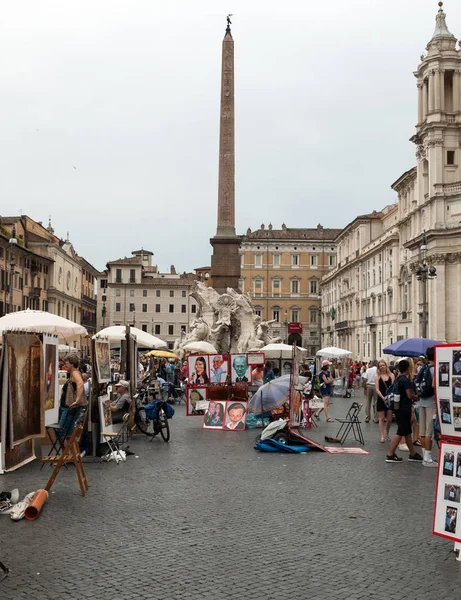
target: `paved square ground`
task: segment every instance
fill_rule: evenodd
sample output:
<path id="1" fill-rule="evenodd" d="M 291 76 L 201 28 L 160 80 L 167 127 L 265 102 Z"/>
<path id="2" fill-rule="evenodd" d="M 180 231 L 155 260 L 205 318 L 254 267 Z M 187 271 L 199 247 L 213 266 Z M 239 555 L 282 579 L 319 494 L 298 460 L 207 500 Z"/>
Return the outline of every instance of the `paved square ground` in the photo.
<path id="1" fill-rule="evenodd" d="M 92 598 L 96 600 L 161 599 L 316 599 L 320 600 L 351 599 L 459 599 L 461 595 L 461 564 L 452 557 L 453 543 L 431 535 L 436 471 L 413 463 L 391 465 L 384 463 L 385 445 L 380 443 L 377 424 L 363 424 L 368 455 L 330 455 L 320 452 L 297 455 L 257 453 L 253 448 L 258 429 L 241 432 L 201 431 L 201 418 L 185 418 L 182 405 L 171 422 L 172 438 L 169 444 L 137 435 L 130 445 L 139 457 L 130 456 L 125 464 L 85 464 L 90 490 L 85 498 L 81 498 L 73 467 L 59 475 L 49 500 L 37 522 L 13 522 L 6 516 L 0 516 L 0 559 L 11 567 L 12 573 L 0 586 L 0 599 Z M 17 471 L 0 477 L 1 488 L 19 487 L 22 494 L 44 486 L 51 470 L 35 462 Z M 333 416 L 343 415 L 351 400 L 338 399 L 332 409 Z M 321 422 L 321 434 L 335 435 L 338 425 Z"/>

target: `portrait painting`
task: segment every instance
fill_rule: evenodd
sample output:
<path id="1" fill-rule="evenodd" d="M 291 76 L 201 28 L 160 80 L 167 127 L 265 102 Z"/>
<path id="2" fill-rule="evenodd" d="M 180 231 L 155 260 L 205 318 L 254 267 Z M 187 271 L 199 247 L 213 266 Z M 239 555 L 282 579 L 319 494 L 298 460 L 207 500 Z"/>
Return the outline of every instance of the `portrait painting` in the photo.
<path id="1" fill-rule="evenodd" d="M 251 379 L 251 375 L 250 366 L 247 360 L 247 354 L 231 354 L 232 376 L 232 383 L 249 383 Z"/>
<path id="2" fill-rule="evenodd" d="M 445 452 L 443 459 L 443 475 L 449 476 L 453 476 L 454 472 L 454 453 L 452 452 Z"/>
<path id="3" fill-rule="evenodd" d="M 458 485 L 449 484 L 445 484 L 444 495 L 444 499 L 452 502 L 459 503 L 460 503 L 461 489 L 461 487 Z"/>
<path id="4" fill-rule="evenodd" d="M 226 401 L 211 400 L 205 413 L 202 426 L 205 429 L 209 429 L 222 430 L 224 426 L 225 422 L 226 410 Z"/>
<path id="5" fill-rule="evenodd" d="M 439 403 L 441 419 L 442 423 L 449 424 L 453 423 L 452 422 L 450 406 L 450 402 L 447 400 L 440 400 Z"/>
<path id="6" fill-rule="evenodd" d="M 42 347 L 42 342 L 38 335 L 26 333 L 17 334 L 9 333 L 6 337 L 7 341 L 8 365 L 8 396 L 10 421 L 9 426 L 9 438 L 13 446 L 34 438 L 43 437 L 45 432 L 44 410 L 42 410 L 44 395 L 44 375 Z"/>
<path id="7" fill-rule="evenodd" d="M 452 402 L 454 403 L 461 404 L 461 377 L 457 376 L 452 378 Z"/>
<path id="8" fill-rule="evenodd" d="M 57 371 L 57 345 L 46 343 L 45 346 L 45 410 L 52 410 L 55 406 L 56 399 L 55 394 Z"/>
<path id="9" fill-rule="evenodd" d="M 453 375 L 461 375 L 461 351 L 457 350 L 454 350 L 453 353 L 452 363 L 453 371 Z"/>
<path id="10" fill-rule="evenodd" d="M 241 431 L 245 430 L 246 426 L 246 422 L 247 410 L 248 405 L 247 402 L 233 401 L 228 401 L 226 405 L 226 414 L 225 429 L 229 431 Z"/>
<path id="11" fill-rule="evenodd" d="M 442 387 L 449 387 L 449 377 L 450 373 L 449 366 L 449 362 L 440 362 L 439 365 L 438 370 L 439 386 Z"/>
<path id="12" fill-rule="evenodd" d="M 208 355 L 190 355 L 188 359 L 189 385 L 202 385 L 210 383 L 210 363 Z"/>
<path id="13" fill-rule="evenodd" d="M 227 382 L 228 374 L 228 356 L 225 354 L 218 354 L 214 355 L 210 355 L 209 360 L 210 368 L 209 375 L 210 379 L 210 383 L 218 384 Z"/>
<path id="14" fill-rule="evenodd" d="M 446 511 L 445 526 L 445 530 L 447 533 L 456 534 L 457 518 L 457 513 L 458 509 L 453 507 L 447 507 Z"/>
<path id="15" fill-rule="evenodd" d="M 99 383 L 106 383 L 110 382 L 110 349 L 109 342 L 103 341 L 95 341 L 95 352 L 97 375 Z"/>
<path id="16" fill-rule="evenodd" d="M 198 415 L 203 416 L 204 412 L 204 408 L 199 408 L 204 405 L 202 403 L 208 400 L 207 392 L 207 388 L 203 388 L 197 387 L 189 388 L 188 386 L 186 393 L 186 416 L 194 416 Z"/>
<path id="17" fill-rule="evenodd" d="M 461 407 L 457 406 L 457 407 L 453 406 L 453 422 L 454 430 L 457 431 L 461 431 Z"/>

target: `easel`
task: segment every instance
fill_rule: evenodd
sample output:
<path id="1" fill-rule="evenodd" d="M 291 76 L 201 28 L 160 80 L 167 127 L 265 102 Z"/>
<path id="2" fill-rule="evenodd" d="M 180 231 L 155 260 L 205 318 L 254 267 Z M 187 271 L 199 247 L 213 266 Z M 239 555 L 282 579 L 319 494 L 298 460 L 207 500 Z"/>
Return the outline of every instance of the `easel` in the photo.
<path id="1" fill-rule="evenodd" d="M 46 456 L 40 460 L 43 463 L 56 463 L 53 472 L 46 485 L 45 490 L 49 491 L 62 466 L 70 463 L 74 464 L 76 471 L 82 496 L 86 495 L 84 491 L 89 489 L 82 461 L 80 454 L 80 450 L 78 441 L 83 429 L 82 425 L 77 425 L 72 435 L 67 442 L 62 454 L 58 457 L 54 456 Z"/>

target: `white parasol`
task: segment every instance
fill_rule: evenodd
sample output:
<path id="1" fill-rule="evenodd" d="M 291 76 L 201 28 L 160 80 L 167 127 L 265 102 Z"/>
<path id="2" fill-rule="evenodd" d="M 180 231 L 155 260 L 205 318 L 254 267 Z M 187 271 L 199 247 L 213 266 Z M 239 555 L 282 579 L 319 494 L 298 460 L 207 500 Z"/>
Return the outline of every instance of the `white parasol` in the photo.
<path id="1" fill-rule="evenodd" d="M 261 348 L 260 352 L 264 352 L 266 357 L 270 359 L 292 359 L 293 350 L 293 346 L 291 345 L 280 343 L 271 343 Z M 297 347 L 297 351 L 298 350 L 302 352 L 307 352 L 307 350 L 301 347 Z"/>
<path id="2" fill-rule="evenodd" d="M 135 327 L 130 327 L 130 333 L 136 336 L 138 347 L 142 348 L 157 349 L 166 349 L 168 344 L 159 338 L 141 330 Z M 126 339 L 126 326 L 112 326 L 101 330 L 97 334 L 93 336 L 93 339 L 98 340 L 102 338 L 106 340 L 108 339 L 111 344 L 119 344 L 122 340 Z"/>
<path id="3" fill-rule="evenodd" d="M 45 311 L 41 311 L 26 309 L 27 310 L 10 313 L 0 318 L 0 334 L 9 331 L 19 331 L 45 333 L 57 335 L 63 341 L 83 335 L 87 335 L 87 330 L 81 325 L 59 316 Z"/>
<path id="4" fill-rule="evenodd" d="M 203 341 L 192 341 L 184 345 L 184 351 L 188 354 L 202 353 L 203 354 L 216 354 L 218 353 L 215 347 L 211 343 Z"/>
<path id="5" fill-rule="evenodd" d="M 340 358 L 346 358 L 351 356 L 353 354 L 350 351 L 336 347 L 327 347 L 320 350 L 316 353 L 316 356 L 329 359 Z"/>

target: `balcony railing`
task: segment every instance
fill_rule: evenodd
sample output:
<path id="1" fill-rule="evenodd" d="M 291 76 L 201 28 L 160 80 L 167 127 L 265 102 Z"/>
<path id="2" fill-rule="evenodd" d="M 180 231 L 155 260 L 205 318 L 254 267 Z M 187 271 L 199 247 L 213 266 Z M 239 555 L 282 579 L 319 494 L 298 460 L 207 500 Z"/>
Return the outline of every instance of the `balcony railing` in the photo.
<path id="1" fill-rule="evenodd" d="M 336 330 L 341 329 L 346 329 L 348 326 L 348 321 L 346 320 L 344 321 L 343 321 L 335 323 L 335 328 Z"/>
<path id="2" fill-rule="evenodd" d="M 87 328 L 91 328 L 95 329 L 96 327 L 96 319 L 85 319 L 85 318 L 81 320 L 81 325 Z"/>
<path id="3" fill-rule="evenodd" d="M 367 317 L 366 317 L 365 321 L 367 325 L 374 324 L 376 321 L 374 316 L 369 316 Z"/>
<path id="4" fill-rule="evenodd" d="M 31 287 L 29 291 L 29 297 L 32 298 L 39 298 L 41 294 L 42 288 L 40 287 Z"/>
<path id="5" fill-rule="evenodd" d="M 82 295 L 81 297 L 83 301 L 91 305 L 96 307 L 97 303 L 96 299 L 83 294 Z"/>

